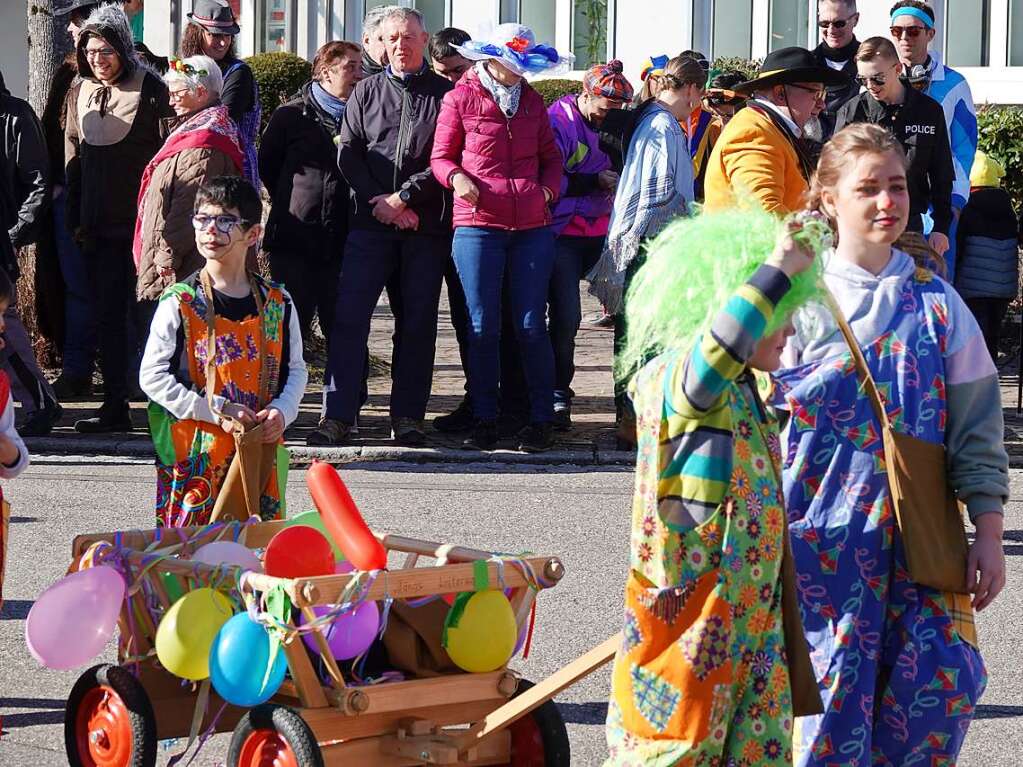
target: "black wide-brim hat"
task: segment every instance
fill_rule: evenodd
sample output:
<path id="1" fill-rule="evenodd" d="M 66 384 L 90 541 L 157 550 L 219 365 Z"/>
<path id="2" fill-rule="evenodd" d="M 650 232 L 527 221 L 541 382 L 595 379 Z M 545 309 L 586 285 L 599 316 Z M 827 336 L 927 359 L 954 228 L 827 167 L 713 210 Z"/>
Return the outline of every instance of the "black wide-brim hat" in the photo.
<path id="1" fill-rule="evenodd" d="M 53 9 L 53 16 L 61 16 L 69 14 L 74 11 L 84 8 L 91 8 L 100 4 L 101 0 L 72 0 L 67 5 Z"/>
<path id="2" fill-rule="evenodd" d="M 733 91 L 747 95 L 755 91 L 779 85 L 799 83 L 821 83 L 825 86 L 834 86 L 847 84 L 848 80 L 843 74 L 824 65 L 820 65 L 811 51 L 798 47 L 787 47 L 769 53 L 761 65 L 758 75 L 753 79 L 734 86 Z"/>
<path id="3" fill-rule="evenodd" d="M 224 0 L 195 0 L 192 12 L 187 14 L 188 20 L 213 34 L 238 35 L 240 30 L 230 5 Z"/>

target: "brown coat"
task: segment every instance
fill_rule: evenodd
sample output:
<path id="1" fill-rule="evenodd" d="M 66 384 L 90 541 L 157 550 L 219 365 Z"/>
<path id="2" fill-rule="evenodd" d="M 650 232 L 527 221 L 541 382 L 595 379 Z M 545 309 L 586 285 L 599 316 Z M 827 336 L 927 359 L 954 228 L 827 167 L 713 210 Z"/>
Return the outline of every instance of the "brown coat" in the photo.
<path id="1" fill-rule="evenodd" d="M 199 269 L 205 262 L 195 247 L 195 234 L 191 221 L 197 190 L 207 179 L 225 175 L 234 176 L 240 175 L 237 166 L 227 154 L 211 148 L 190 148 L 177 153 L 160 163 L 155 169 L 142 206 L 147 214 L 143 217 L 142 244 L 136 290 L 139 301 L 157 299 L 165 288 L 183 279 Z"/>

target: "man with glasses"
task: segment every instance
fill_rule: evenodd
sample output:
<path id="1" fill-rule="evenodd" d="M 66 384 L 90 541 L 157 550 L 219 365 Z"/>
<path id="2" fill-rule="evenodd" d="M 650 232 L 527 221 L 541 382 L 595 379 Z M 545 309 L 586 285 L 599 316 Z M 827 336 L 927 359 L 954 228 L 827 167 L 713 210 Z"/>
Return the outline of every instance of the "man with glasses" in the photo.
<path id="1" fill-rule="evenodd" d="M 843 84 L 844 76 L 831 68 L 819 65 L 811 51 L 797 47 L 788 47 L 770 53 L 764 60 L 756 78 L 735 86 L 735 92 L 752 97 L 723 130 L 710 156 L 705 183 L 705 206 L 707 210 L 720 210 L 753 201 L 769 212 L 782 216 L 804 208 L 814 163 L 803 142 L 803 130 L 809 120 L 818 113 L 824 101 L 826 86 Z"/>
<path id="2" fill-rule="evenodd" d="M 949 281 L 954 279 L 956 228 L 959 216 L 969 198 L 970 190 L 970 174 L 978 142 L 977 118 L 969 85 L 963 75 L 942 63 L 939 52 L 929 50 L 929 45 L 935 36 L 935 12 L 931 6 L 919 0 L 901 0 L 891 8 L 891 33 L 906 75 L 927 95 L 940 104 L 943 109 L 952 154 L 955 177 L 952 194 L 952 207 L 953 219 L 949 232 L 950 245 L 945 257 Z"/>
<path id="3" fill-rule="evenodd" d="M 952 190 L 954 178 L 953 162 L 942 108 L 936 101 L 912 88 L 900 79 L 901 66 L 895 46 L 885 37 L 873 37 L 863 42 L 856 56 L 858 72 L 857 80 L 866 90 L 842 107 L 837 116 L 836 132 L 851 123 L 866 122 L 880 125 L 892 132 L 901 143 L 909 161 L 907 176 L 910 199 L 910 218 L 907 229 L 923 233 L 923 216 L 931 208 L 934 225 L 927 242 L 941 256 L 949 249 L 949 231 L 952 221 Z"/>
<path id="4" fill-rule="evenodd" d="M 128 376 L 132 366 L 128 348 L 128 323 L 135 323 L 135 270 L 132 254 L 132 242 L 138 210 L 138 194 L 144 169 L 162 146 L 160 120 L 172 116 L 166 84 L 142 64 L 134 48 L 128 20 L 118 5 L 100 5 L 89 17 L 78 38 L 77 54 L 80 77 L 69 93 L 65 136 L 67 165 L 67 226 L 82 249 L 88 274 L 98 334 L 99 356 L 104 383 L 104 402 L 95 416 L 78 421 L 75 428 L 83 434 L 131 430 Z"/>
<path id="5" fill-rule="evenodd" d="M 813 53 L 819 65 L 828 67 L 842 74 L 845 79 L 844 83 L 828 88 L 824 108 L 819 117 L 821 128 L 821 140 L 826 141 L 834 134 L 836 113 L 841 106 L 858 93 L 859 87 L 855 81 L 856 69 L 855 57 L 859 44 L 854 33 L 859 17 L 855 0 L 818 0 L 818 24 L 822 40 Z"/>

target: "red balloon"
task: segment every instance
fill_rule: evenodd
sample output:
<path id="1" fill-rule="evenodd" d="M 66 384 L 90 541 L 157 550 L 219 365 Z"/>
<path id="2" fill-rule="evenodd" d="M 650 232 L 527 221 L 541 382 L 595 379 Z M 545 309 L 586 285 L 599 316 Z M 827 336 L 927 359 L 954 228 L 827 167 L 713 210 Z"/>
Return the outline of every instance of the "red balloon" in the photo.
<path id="1" fill-rule="evenodd" d="M 359 570 L 370 570 L 385 569 L 387 564 L 387 553 L 380 541 L 373 535 L 358 510 L 347 488 L 335 469 L 326 463 L 315 460 L 307 472 L 307 483 L 314 503 L 319 511 L 328 532 L 349 561 Z"/>
<path id="2" fill-rule="evenodd" d="M 309 577 L 335 574 L 335 560 L 330 543 L 318 530 L 307 526 L 298 525 L 280 530 L 269 542 L 265 552 L 263 566 L 265 574 L 283 578 Z"/>

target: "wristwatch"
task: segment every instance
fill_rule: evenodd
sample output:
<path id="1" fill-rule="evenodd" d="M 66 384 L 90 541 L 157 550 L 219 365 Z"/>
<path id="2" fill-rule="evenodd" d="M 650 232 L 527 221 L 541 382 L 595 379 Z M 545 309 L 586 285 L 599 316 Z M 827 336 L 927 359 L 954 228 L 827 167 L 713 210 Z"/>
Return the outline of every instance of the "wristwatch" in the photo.
<path id="1" fill-rule="evenodd" d="M 407 205 L 411 199 L 411 193 L 407 188 L 403 188 L 398 192 L 398 196 L 401 202 Z"/>

